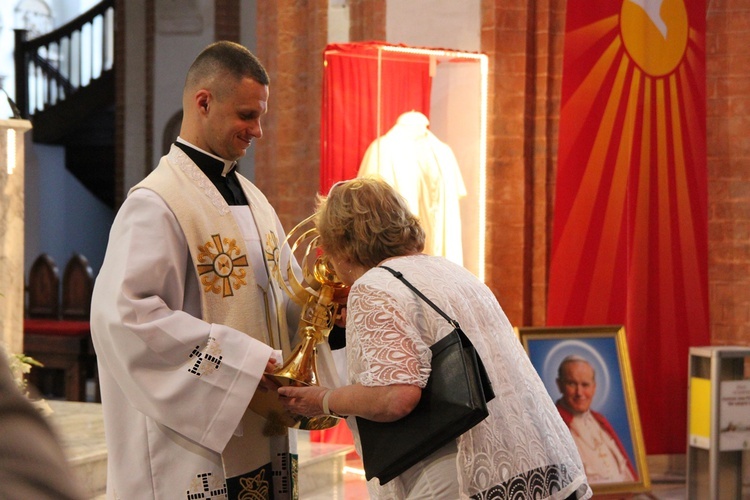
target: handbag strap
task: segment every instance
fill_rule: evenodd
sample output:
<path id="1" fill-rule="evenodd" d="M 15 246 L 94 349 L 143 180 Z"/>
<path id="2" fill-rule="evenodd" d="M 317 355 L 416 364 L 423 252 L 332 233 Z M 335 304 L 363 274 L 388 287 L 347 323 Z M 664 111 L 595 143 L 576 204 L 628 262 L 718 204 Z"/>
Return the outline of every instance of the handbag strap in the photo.
<path id="1" fill-rule="evenodd" d="M 459 323 L 444 312 L 423 294 L 423 293 L 404 278 L 402 273 L 386 266 L 380 265 L 379 267 L 388 271 L 395 277 L 401 281 L 444 318 L 455 328 L 460 329 Z"/>

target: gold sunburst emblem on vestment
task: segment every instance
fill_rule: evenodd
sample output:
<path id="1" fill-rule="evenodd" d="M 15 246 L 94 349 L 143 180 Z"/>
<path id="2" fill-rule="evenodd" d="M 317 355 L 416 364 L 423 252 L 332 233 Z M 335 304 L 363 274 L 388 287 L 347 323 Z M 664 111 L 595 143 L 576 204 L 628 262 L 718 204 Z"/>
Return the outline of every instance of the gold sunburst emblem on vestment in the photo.
<path id="1" fill-rule="evenodd" d="M 221 238 L 220 234 L 214 234 L 208 242 L 203 245 L 198 245 L 197 270 L 205 292 L 220 294 L 224 297 L 232 296 L 234 291 L 247 284 L 246 280 L 248 263 L 247 256 L 240 254 L 240 249 L 235 239 Z"/>

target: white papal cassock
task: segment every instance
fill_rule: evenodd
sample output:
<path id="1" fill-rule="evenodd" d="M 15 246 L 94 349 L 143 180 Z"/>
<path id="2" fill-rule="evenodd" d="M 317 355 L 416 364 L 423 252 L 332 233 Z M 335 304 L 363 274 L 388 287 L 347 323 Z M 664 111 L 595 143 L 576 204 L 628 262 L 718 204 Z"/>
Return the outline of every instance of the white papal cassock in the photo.
<path id="1" fill-rule="evenodd" d="M 439 139 L 428 129 L 429 121 L 425 115 L 416 111 L 409 111 L 399 116 L 396 123 L 388 132 L 374 140 L 368 147 L 361 162 L 357 176 L 362 177 L 376 176 L 382 178 L 405 198 L 412 212 L 417 215 L 425 232 L 425 253 L 444 257 L 463 266 L 462 231 L 460 209 L 460 200 L 468 194 L 455 154 L 450 146 Z"/>
<path id="2" fill-rule="evenodd" d="M 98 360 L 108 453 L 108 498 L 130 499 L 229 498 L 226 477 L 236 476 L 234 488 L 246 488 L 258 495 L 249 498 L 296 498 L 297 455 L 294 431 L 276 436 L 265 436 L 262 417 L 247 409 L 270 356 L 287 357 L 299 314 L 269 276 L 269 266 L 284 236 L 283 228 L 264 196 L 244 178 L 240 179 L 250 206 L 228 206 L 214 186 L 184 152 L 173 146 L 157 167 L 164 182 L 151 182 L 131 191 L 114 221 L 105 260 L 96 281 L 91 314 L 92 334 Z M 197 221 L 221 219 L 221 229 L 206 236 L 196 236 L 202 228 L 183 229 L 192 210 Z M 225 321 L 211 321 L 209 299 L 229 304 Z M 248 463 L 228 463 L 226 450 L 230 449 Z M 175 192 L 159 195 L 159 186 L 171 186 Z M 195 249 L 191 240 L 203 237 L 205 245 Z M 244 323 L 248 331 L 226 325 Z M 239 235 L 230 235 L 227 228 L 238 228 Z M 238 315 L 245 319 L 238 322 L 231 318 Z M 247 475 L 241 467 L 252 467 Z"/>

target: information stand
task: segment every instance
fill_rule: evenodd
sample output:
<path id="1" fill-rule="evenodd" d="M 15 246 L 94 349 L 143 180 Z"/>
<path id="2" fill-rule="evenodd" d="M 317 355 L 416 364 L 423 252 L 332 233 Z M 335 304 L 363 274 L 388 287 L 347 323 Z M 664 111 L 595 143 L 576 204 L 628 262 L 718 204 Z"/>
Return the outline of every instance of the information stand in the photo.
<path id="1" fill-rule="evenodd" d="M 689 499 L 709 499 L 713 500 L 742 498 L 742 462 L 744 452 L 750 450 L 750 385 L 745 368 L 750 356 L 750 347 L 715 346 L 711 347 L 691 347 L 689 354 L 688 447 L 687 454 L 687 486 Z"/>

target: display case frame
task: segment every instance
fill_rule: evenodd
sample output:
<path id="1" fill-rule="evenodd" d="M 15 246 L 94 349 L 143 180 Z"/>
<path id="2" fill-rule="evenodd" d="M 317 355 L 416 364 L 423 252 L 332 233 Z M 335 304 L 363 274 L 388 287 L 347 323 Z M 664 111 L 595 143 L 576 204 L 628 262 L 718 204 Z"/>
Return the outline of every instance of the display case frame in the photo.
<path id="1" fill-rule="evenodd" d="M 461 223 L 461 239 L 464 251 L 463 265 L 483 281 L 485 273 L 487 125 L 488 77 L 488 57 L 481 53 L 407 46 L 377 42 L 330 44 L 324 52 L 324 76 L 321 118 L 321 147 L 320 192 L 324 195 L 335 182 L 355 178 L 367 147 L 391 128 L 401 114 L 417 110 L 429 118 L 429 129 L 455 153 L 468 192 L 460 201 Z"/>

